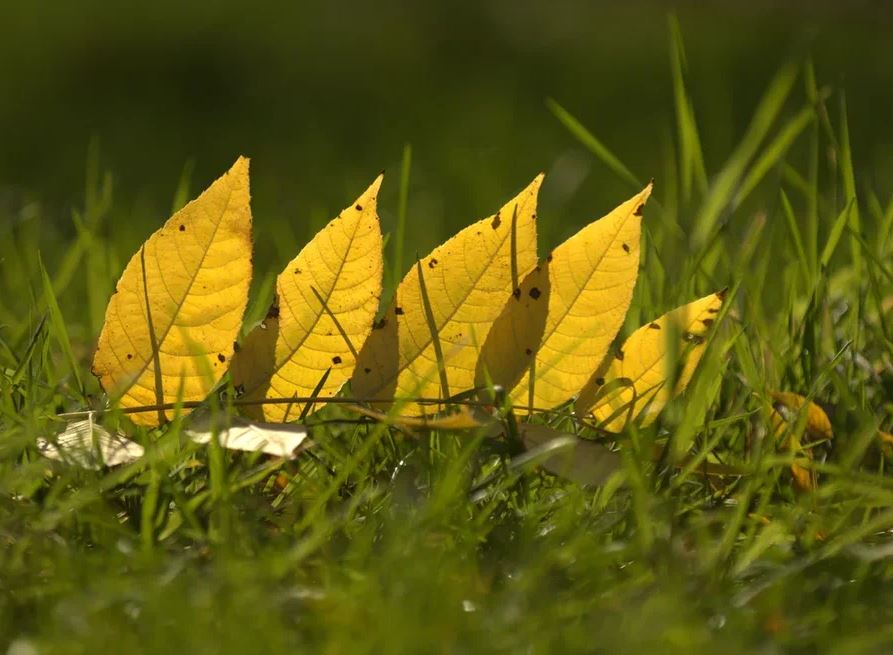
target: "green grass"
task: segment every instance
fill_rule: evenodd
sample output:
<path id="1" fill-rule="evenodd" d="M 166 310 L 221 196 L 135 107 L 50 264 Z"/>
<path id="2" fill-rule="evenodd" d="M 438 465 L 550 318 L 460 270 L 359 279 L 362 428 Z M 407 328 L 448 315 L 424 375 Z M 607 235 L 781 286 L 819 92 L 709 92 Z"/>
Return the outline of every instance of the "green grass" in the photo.
<path id="1" fill-rule="evenodd" d="M 114 470 L 88 471 L 47 461 L 35 449 L 36 438 L 59 432 L 58 412 L 103 406 L 100 391 L 87 368 L 109 294 L 135 243 L 116 238 L 113 185 L 95 149 L 89 159 L 83 205 L 72 213 L 73 241 L 47 241 L 38 207 L 10 209 L 0 229 L 0 543 L 0 644 L 34 645 L 38 652 L 221 653 L 280 652 L 647 652 L 887 652 L 893 641 L 892 484 L 876 431 L 893 426 L 890 317 L 893 192 L 855 174 L 843 92 L 819 85 L 811 62 L 793 58 L 769 81 L 746 132 L 718 163 L 701 152 L 702 132 L 686 79 L 686 54 L 678 24 L 670 22 L 670 73 L 677 120 L 670 144 L 653 157 L 657 192 L 646 213 L 643 265 L 627 330 L 693 298 L 729 286 L 730 307 L 687 394 L 667 408 L 657 426 L 620 435 L 623 469 L 605 488 L 585 489 L 522 462 L 506 440 L 439 432 L 410 436 L 372 422 L 356 422 L 334 406 L 308 419 L 317 447 L 293 463 L 186 443 L 176 423 L 159 432 L 136 429 L 112 411 L 102 419 L 110 427 L 122 426 L 148 449 L 144 460 Z M 789 473 L 791 455 L 778 447 L 766 417 L 768 391 L 795 391 L 820 403 L 831 415 L 836 439 L 816 449 L 817 491 L 796 492 Z M 389 278 L 407 270 L 417 244 L 403 241 L 417 205 L 411 179 L 426 172 L 407 145 L 399 175 L 389 178 L 399 192 L 388 211 L 397 216 Z M 603 141 L 556 98 L 547 105 L 603 172 L 630 187 L 639 177 Z M 173 197 L 177 207 L 202 184 L 187 165 Z M 270 297 L 272 277 L 261 277 L 248 316 L 261 316 Z M 736 466 L 742 476 L 705 479 L 700 468 L 706 461 Z M 596 438 L 561 411 L 545 418 L 551 425 Z M 669 446 L 668 457 L 654 458 L 654 443 Z"/>

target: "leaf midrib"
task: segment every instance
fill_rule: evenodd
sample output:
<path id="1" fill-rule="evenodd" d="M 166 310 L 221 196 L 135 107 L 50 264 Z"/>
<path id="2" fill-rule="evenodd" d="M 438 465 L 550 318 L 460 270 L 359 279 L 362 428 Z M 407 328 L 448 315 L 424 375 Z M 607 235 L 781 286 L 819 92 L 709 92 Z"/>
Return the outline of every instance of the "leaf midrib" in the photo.
<path id="1" fill-rule="evenodd" d="M 451 322 L 454 315 L 465 304 L 469 297 L 475 290 L 477 284 L 489 268 L 485 265 L 474 279 L 468 290 L 450 312 L 438 326 L 438 335 L 442 331 L 445 326 Z M 427 338 L 411 359 L 407 359 L 405 363 L 399 365 L 395 373 L 394 377 L 383 381 L 382 387 L 386 387 L 389 382 L 399 379 L 400 375 L 419 359 L 419 358 L 434 341 L 429 332 Z M 510 238 L 511 230 L 507 230 L 505 234 L 500 241 L 498 247 L 494 250 L 497 254 L 506 241 Z M 518 205 L 525 206 L 530 200 L 526 199 L 521 203 L 517 203 L 516 208 Z M 471 225 L 463 231 L 472 229 L 476 225 Z M 525 275 L 530 274 L 528 270 Z M 482 221 L 491 220 L 488 218 Z"/>
<path id="2" fill-rule="evenodd" d="M 544 345 L 554 335 L 558 328 L 577 303 L 585 290 L 586 286 L 599 271 L 598 270 L 602 262 L 609 251 L 618 238 L 620 233 L 634 210 L 631 209 L 624 218 L 618 225 L 616 232 L 612 235 L 609 242 L 597 260 L 593 265 L 590 273 L 583 284 L 579 286 L 571 301 L 567 306 L 564 312 L 556 319 L 552 328 L 548 332 L 543 335 L 541 343 Z M 539 350 L 543 349 L 541 345 Z"/>
<path id="3" fill-rule="evenodd" d="M 321 305 L 310 326 L 305 332 L 295 347 L 289 350 L 288 357 L 283 358 L 281 363 L 277 363 L 269 374 L 265 376 L 263 381 L 250 391 L 254 391 L 264 386 L 271 377 L 277 374 L 287 365 L 313 332 L 313 331 L 326 311 Z M 344 254 L 334 275 L 331 284 L 324 294 L 320 293 L 327 304 L 330 299 L 348 259 L 348 255 L 353 247 L 362 220 L 357 220 L 352 233 L 349 238 L 348 245 L 344 250 Z M 283 298 L 292 317 L 297 316 L 288 298 Z M 300 258 L 300 253 L 296 259 Z M 280 324 L 280 334 L 282 329 Z"/>
<path id="4" fill-rule="evenodd" d="M 224 208 L 220 213 L 205 247 L 188 283 L 185 288 L 180 300 L 176 304 L 176 310 L 172 313 L 170 321 L 164 330 L 163 335 L 157 341 L 157 349 L 159 353 L 171 330 L 174 325 L 179 314 L 199 273 L 202 269 L 208 253 L 213 243 L 224 217 L 229 209 L 234 191 L 230 186 Z M 151 360 L 146 360 L 142 366 L 132 385 L 128 389 L 138 384 L 147 370 Z M 165 270 L 158 258 L 157 248 L 154 248 L 153 256 L 160 271 Z M 146 311 L 151 311 L 147 305 Z M 164 371 L 159 371 L 162 376 Z M 192 202 L 197 202 L 200 198 Z"/>

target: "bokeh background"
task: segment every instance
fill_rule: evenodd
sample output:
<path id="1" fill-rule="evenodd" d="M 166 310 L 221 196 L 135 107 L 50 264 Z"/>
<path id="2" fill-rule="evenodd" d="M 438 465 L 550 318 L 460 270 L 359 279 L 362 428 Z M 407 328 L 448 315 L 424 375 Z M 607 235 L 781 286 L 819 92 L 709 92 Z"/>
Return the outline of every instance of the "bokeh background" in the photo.
<path id="1" fill-rule="evenodd" d="M 632 189 L 583 148 L 546 108 L 545 98 L 555 98 L 603 141 L 640 179 L 657 178 L 658 190 L 676 138 L 668 39 L 668 13 L 678 16 L 687 52 L 687 75 L 709 173 L 716 173 L 741 137 L 769 80 L 784 62 L 812 57 L 819 82 L 846 92 L 851 140 L 858 180 L 886 201 L 893 186 L 893 4 L 861 2 L 708 2 L 686 3 L 486 0 L 482 2 L 242 2 L 188 3 L 159 0 L 150 3 L 76 2 L 4 2 L 0 14 L 0 239 L 34 222 L 50 272 L 76 233 L 71 210 L 83 209 L 91 186 L 110 174 L 112 196 L 103 230 L 125 259 L 169 215 L 175 193 L 183 181 L 194 196 L 243 153 L 251 157 L 258 275 L 278 270 L 325 221 L 350 202 L 382 168 L 387 172 L 380 208 L 385 231 L 394 227 L 401 156 L 406 143 L 413 147 L 406 253 L 423 253 L 472 220 L 491 213 L 542 169 L 548 175 L 540 203 L 542 252 L 629 195 Z M 771 191 L 741 212 L 741 222 L 777 195 L 778 175 L 766 179 Z M 787 115 L 804 106 L 800 82 Z M 16 308 L 15 290 L 6 288 L 5 310 Z"/>

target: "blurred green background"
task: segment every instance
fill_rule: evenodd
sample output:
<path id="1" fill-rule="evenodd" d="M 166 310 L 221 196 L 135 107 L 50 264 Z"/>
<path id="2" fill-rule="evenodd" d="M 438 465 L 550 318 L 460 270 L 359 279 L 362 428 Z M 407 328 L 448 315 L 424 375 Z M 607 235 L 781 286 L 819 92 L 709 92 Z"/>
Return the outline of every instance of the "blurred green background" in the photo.
<path id="1" fill-rule="evenodd" d="M 394 228 L 401 154 L 407 142 L 413 149 L 406 253 L 423 253 L 472 220 L 491 213 L 542 169 L 549 175 L 541 197 L 541 253 L 630 194 L 632 189 L 587 152 L 548 111 L 544 99 L 552 96 L 596 134 L 640 179 L 657 178 L 657 199 L 676 137 L 668 38 L 668 12 L 678 15 L 687 50 L 687 76 L 709 174 L 715 174 L 740 140 L 770 79 L 784 62 L 813 56 L 818 82 L 846 92 L 856 178 L 886 202 L 893 177 L 893 4 L 860 2 L 595 3 L 571 0 L 552 2 L 258 2 L 185 3 L 163 0 L 149 3 L 48 2 L 3 3 L 0 13 L 0 196 L 0 237 L 9 238 L 11 225 L 36 222 L 49 271 L 76 234 L 70 211 L 84 205 L 88 151 L 113 180 L 112 204 L 103 229 L 124 260 L 168 216 L 179 181 L 186 178 L 193 196 L 226 169 L 240 153 L 251 157 L 258 276 L 279 269 L 324 222 L 352 200 L 384 168 L 387 174 L 380 208 L 385 231 Z M 743 223 L 777 197 L 779 175 L 767 177 L 769 191 L 730 219 Z M 799 82 L 786 110 L 789 117 L 805 103 Z M 7 310 L 18 305 L 5 288 Z M 689 216 L 681 211 L 678 221 L 684 229 Z"/>

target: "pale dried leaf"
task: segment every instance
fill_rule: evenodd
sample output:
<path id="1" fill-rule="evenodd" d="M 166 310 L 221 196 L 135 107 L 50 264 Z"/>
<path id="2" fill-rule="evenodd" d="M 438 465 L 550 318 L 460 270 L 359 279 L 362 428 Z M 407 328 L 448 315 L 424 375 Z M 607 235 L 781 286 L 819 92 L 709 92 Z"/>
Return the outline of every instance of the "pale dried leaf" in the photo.
<path id="1" fill-rule="evenodd" d="M 602 485 L 616 472 L 622 468 L 622 461 L 619 455 L 601 444 L 566 433 L 562 433 L 547 426 L 522 422 L 519 426 L 519 431 L 522 442 L 530 455 L 542 455 L 543 459 L 538 462 L 549 472 L 582 485 Z"/>
<path id="2" fill-rule="evenodd" d="M 97 470 L 104 466 L 116 466 L 131 463 L 144 455 L 144 448 L 120 432 L 113 434 L 103 427 L 97 424 L 90 418 L 69 423 L 64 431 L 51 440 L 41 438 L 37 440 L 37 449 L 47 458 L 77 465 L 87 469 Z"/>
<path id="3" fill-rule="evenodd" d="M 254 421 L 237 417 L 228 418 L 227 422 L 213 420 L 207 416 L 201 416 L 194 421 L 192 427 L 185 430 L 185 434 L 194 442 L 202 444 L 210 443 L 216 434 L 221 446 L 228 449 L 252 452 L 261 452 L 278 457 L 293 459 L 297 456 L 296 451 L 307 439 L 308 433 L 306 426 L 295 424 L 269 423 Z"/>

